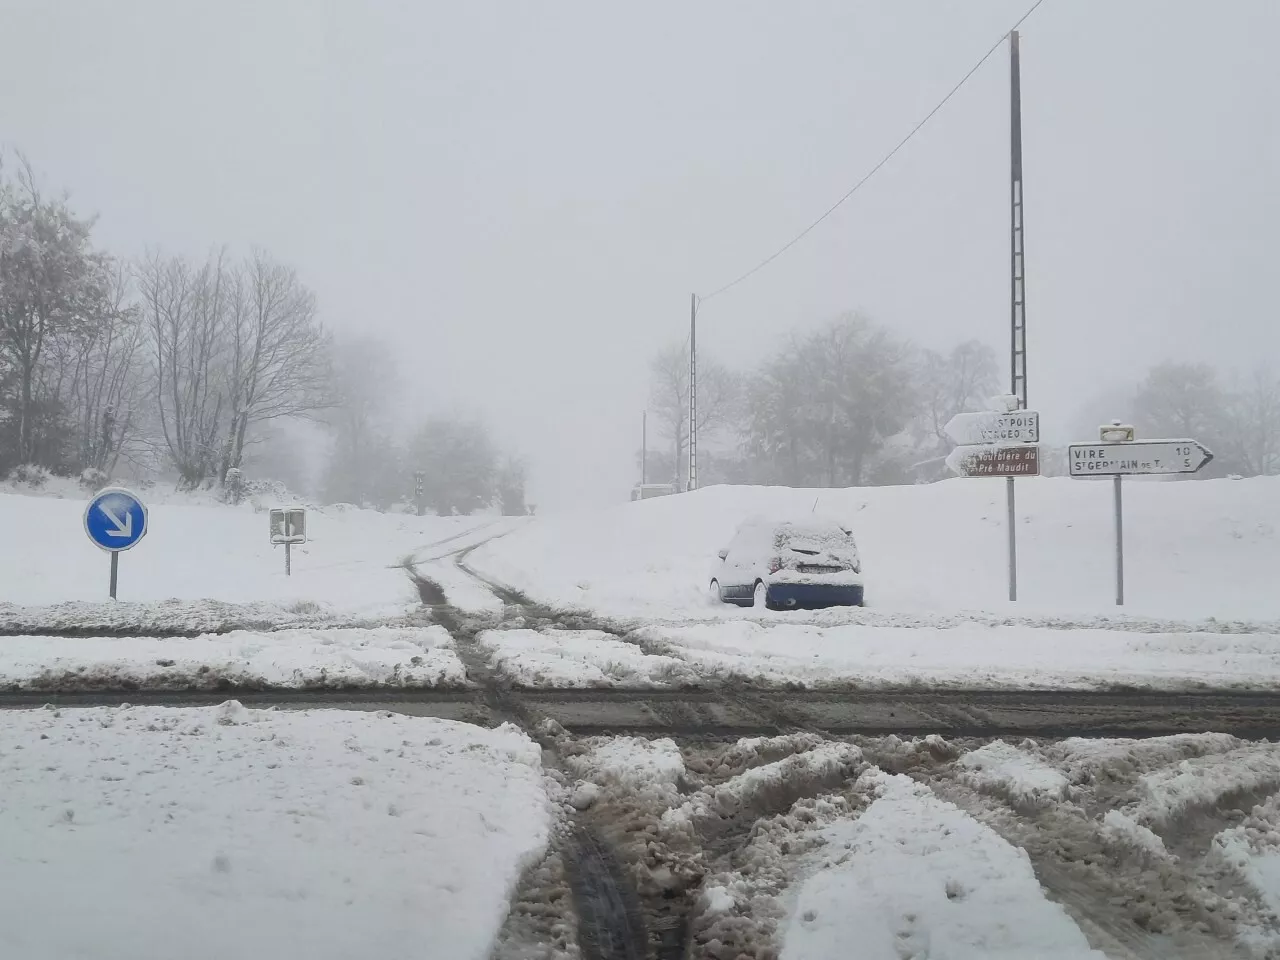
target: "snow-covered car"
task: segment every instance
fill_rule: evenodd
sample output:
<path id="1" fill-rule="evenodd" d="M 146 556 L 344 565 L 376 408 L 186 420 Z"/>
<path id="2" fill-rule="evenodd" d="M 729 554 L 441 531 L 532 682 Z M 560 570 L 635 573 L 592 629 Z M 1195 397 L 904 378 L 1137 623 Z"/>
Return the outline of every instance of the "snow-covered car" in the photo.
<path id="1" fill-rule="evenodd" d="M 815 518 L 795 521 L 781 521 L 755 518 L 742 523 L 728 546 L 719 552 L 720 563 L 710 583 L 712 599 L 727 603 L 773 609 L 863 605 L 864 591 L 859 553 L 851 530 L 838 521 Z"/>

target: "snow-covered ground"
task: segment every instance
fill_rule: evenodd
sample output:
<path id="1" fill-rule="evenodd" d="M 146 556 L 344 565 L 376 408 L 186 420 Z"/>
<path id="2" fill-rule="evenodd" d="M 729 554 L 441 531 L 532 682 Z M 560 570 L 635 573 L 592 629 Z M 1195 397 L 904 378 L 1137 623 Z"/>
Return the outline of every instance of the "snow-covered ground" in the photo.
<path id="1" fill-rule="evenodd" d="M 962 960 L 997 957 L 1055 960 L 1105 960 L 1105 955 L 1090 948 L 1084 935 L 1059 904 L 1050 901 L 1040 886 L 1027 855 L 978 822 L 907 777 L 873 771 L 864 775 L 877 797 L 855 820 L 838 821 L 821 828 L 822 850 L 812 858 L 784 934 L 781 960 L 841 960 L 850 956 L 850 943 L 858 943 L 858 956 L 867 960 L 900 960 L 905 957 L 946 957 Z"/>
<path id="2" fill-rule="evenodd" d="M 98 708 L 7 712 L 0 727 L 0 955 L 27 960 L 164 960 L 260 956 L 284 960 L 421 957 L 439 960 L 485 960 L 519 874 L 546 846 L 551 816 L 537 747 L 511 726 L 492 730 L 440 720 L 358 712 L 253 711 L 231 702 L 212 709 Z"/>
<path id="3" fill-rule="evenodd" d="M 510 681 L 525 687 L 659 687 L 695 683 L 701 678 L 697 667 L 677 657 L 646 653 L 641 647 L 599 631 L 582 631 L 517 629 L 486 631 L 477 636 L 478 641 L 489 653 L 494 667 Z"/>
<path id="4" fill-rule="evenodd" d="M 366 629 L 284 630 L 268 632 L 235 631 L 225 634 L 169 638 L 21 636 L 0 639 L 0 690 L 52 690 L 133 689 L 162 690 L 248 688 L 422 688 L 466 686 L 466 674 L 451 637 L 443 627 L 409 629 L 375 628 Z"/>
<path id="5" fill-rule="evenodd" d="M 750 680 L 762 684 L 800 684 L 812 687 L 856 685 L 898 685 L 1043 688 L 1106 688 L 1120 686 L 1170 690 L 1214 688 L 1280 689 L 1280 636 L 1269 634 L 1144 633 L 1119 630 L 1055 629 L 960 622 L 952 627 L 820 626 L 788 623 L 780 616 L 766 623 L 752 620 L 643 628 L 635 635 L 642 641 L 660 645 L 708 679 Z"/>
<path id="6" fill-rule="evenodd" d="M 122 601 L 217 600 L 232 603 L 270 602 L 282 605 L 315 605 L 325 611 L 376 617 L 395 616 L 418 604 L 418 594 L 399 561 L 417 554 L 429 555 L 430 545 L 494 522 L 490 517 L 442 518 L 380 513 L 342 505 L 308 510 L 308 544 L 293 547 L 292 576 L 285 577 L 283 549 L 269 544 L 267 503 L 232 506 L 196 502 L 149 505 L 148 534 L 138 545 L 120 556 L 119 597 Z M 24 605 L 46 605 L 69 601 L 100 601 L 108 599 L 109 556 L 91 543 L 83 531 L 83 515 L 88 496 L 78 499 L 0 494 L 0 525 L 9 535 L 0 570 L 1 600 Z"/>
<path id="7" fill-rule="evenodd" d="M 1107 483 L 1057 478 L 1019 480 L 1017 521 L 1020 601 L 1007 601 L 1005 490 L 1001 482 L 961 478 L 930 485 L 824 490 L 724 486 L 568 515 L 542 518 L 477 550 L 469 561 L 488 575 L 546 602 L 615 616 L 672 620 L 741 618 L 744 611 L 711 604 L 707 590 L 719 549 L 726 545 L 739 522 L 754 514 L 783 517 L 818 511 L 846 518 L 854 530 L 863 560 L 868 604 L 877 610 L 934 613 L 985 609 L 1008 615 L 1115 617 L 1111 486 Z M 1235 620 L 1280 618 L 1280 593 L 1273 585 L 1280 563 L 1280 477 L 1178 482 L 1125 481 L 1126 612 L 1181 620 L 1211 617 Z M 788 613 L 790 621 L 810 620 L 804 613 Z"/>

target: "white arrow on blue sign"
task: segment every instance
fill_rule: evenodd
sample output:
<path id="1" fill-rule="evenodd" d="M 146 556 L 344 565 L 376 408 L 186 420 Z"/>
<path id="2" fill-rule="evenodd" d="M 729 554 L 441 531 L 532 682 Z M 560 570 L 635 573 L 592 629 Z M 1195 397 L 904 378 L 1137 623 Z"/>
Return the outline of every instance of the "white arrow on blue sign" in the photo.
<path id="1" fill-rule="evenodd" d="M 148 518 L 146 507 L 136 495 L 124 488 L 106 488 L 98 493 L 88 504 L 84 517 L 84 527 L 89 538 L 102 549 L 114 553 L 130 549 L 146 535 Z"/>

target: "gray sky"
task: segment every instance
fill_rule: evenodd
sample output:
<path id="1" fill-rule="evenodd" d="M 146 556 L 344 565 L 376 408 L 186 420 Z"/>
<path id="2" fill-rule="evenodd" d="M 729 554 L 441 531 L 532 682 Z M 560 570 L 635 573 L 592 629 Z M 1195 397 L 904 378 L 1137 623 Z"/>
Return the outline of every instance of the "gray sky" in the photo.
<path id="1" fill-rule="evenodd" d="M 27 153 L 48 186 L 68 188 L 79 210 L 100 214 L 98 239 L 118 254 L 262 245 L 298 268 L 334 329 L 378 333 L 397 344 L 415 411 L 450 405 L 483 411 L 502 441 L 530 457 L 534 501 L 546 509 L 625 499 L 634 470 L 649 353 L 687 332 L 689 294 L 723 285 L 813 219 L 876 162 L 1025 10 L 1031 0 L 559 3 L 111 0 L 0 0 L 0 138 Z M 1031 399 L 1053 436 L 1092 395 L 1162 359 L 1203 359 L 1228 367 L 1280 355 L 1274 264 L 1280 257 L 1279 3 L 1269 0 L 1049 0 L 1022 27 Z M 798 246 L 757 276 L 704 306 L 699 343 L 733 366 L 753 364 L 789 326 L 818 323 L 853 307 L 931 347 L 975 336 L 1008 350 L 1008 56 L 1002 49 L 869 186 Z"/>

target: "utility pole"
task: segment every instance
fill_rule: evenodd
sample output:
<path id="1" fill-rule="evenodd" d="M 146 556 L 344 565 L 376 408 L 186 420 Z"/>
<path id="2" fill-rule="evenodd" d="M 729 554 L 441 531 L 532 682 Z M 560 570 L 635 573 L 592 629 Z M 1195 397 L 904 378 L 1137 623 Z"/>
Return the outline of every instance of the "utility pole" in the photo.
<path id="1" fill-rule="evenodd" d="M 1025 312 L 1023 196 L 1019 35 L 1016 29 L 1010 32 L 1010 76 L 1011 218 L 1010 222 L 1011 254 L 1011 394 L 1017 398 L 1018 409 L 1027 409 L 1027 382 Z M 1017 600 L 1015 480 L 1010 476 L 1007 481 L 1009 588 L 1009 600 Z"/>
<path id="2" fill-rule="evenodd" d="M 647 409 L 642 412 L 642 458 L 641 467 L 642 471 L 641 482 L 642 488 L 647 482 Z"/>
<path id="3" fill-rule="evenodd" d="M 690 383 L 689 387 L 690 397 L 688 475 L 687 490 L 691 491 L 697 488 L 698 481 L 697 472 L 697 357 L 696 336 L 697 294 L 691 294 L 690 337 Z"/>

